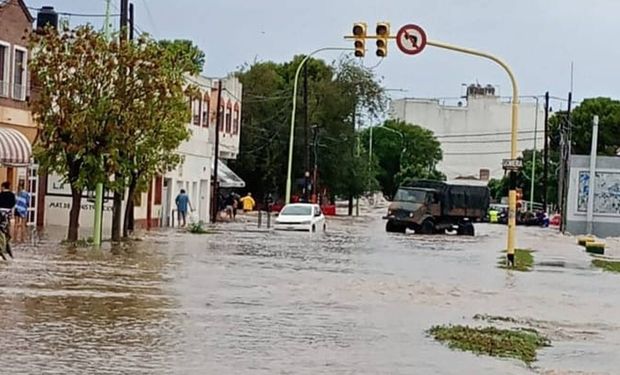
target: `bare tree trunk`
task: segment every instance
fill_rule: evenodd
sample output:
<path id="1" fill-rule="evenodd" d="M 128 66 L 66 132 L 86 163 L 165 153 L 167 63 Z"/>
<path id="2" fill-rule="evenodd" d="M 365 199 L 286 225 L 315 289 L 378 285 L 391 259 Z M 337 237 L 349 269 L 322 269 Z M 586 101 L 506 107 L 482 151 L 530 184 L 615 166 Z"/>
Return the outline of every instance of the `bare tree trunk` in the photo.
<path id="1" fill-rule="evenodd" d="M 69 224 L 67 239 L 67 241 L 71 242 L 75 242 L 78 240 L 79 232 L 79 216 L 81 207 L 82 191 L 74 188 L 72 184 L 71 189 L 72 199 L 72 203 L 70 211 Z"/>
<path id="2" fill-rule="evenodd" d="M 114 191 L 113 200 L 113 211 L 111 239 L 116 242 L 121 241 L 121 224 L 122 202 L 122 193 Z M 118 181 L 122 178 L 120 174 L 116 173 L 115 176 L 115 180 Z"/>
<path id="3" fill-rule="evenodd" d="M 134 217 L 133 213 L 134 209 L 134 196 L 136 191 L 137 181 L 137 176 L 133 175 L 132 174 L 128 190 L 127 199 L 125 209 L 125 214 L 123 224 L 123 238 L 128 238 L 130 230 L 133 231 L 134 224 L 133 226 Z"/>

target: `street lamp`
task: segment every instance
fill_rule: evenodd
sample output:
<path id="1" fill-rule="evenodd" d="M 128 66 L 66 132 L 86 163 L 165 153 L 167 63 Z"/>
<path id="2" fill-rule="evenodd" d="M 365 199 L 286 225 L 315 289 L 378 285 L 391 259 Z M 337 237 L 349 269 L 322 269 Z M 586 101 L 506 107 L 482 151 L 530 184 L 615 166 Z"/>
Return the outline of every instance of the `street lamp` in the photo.
<path id="1" fill-rule="evenodd" d="M 535 179 L 536 162 L 537 146 L 537 132 L 538 120 L 539 98 L 536 96 L 534 96 L 535 102 L 536 100 L 535 117 L 534 140 L 533 151 L 532 168 L 530 186 L 530 210 L 533 210 L 534 199 Z"/>
<path id="2" fill-rule="evenodd" d="M 313 51 L 302 59 L 296 71 L 294 79 L 293 96 L 293 100 L 291 116 L 289 147 L 288 162 L 287 175 L 286 188 L 285 203 L 290 203 L 292 179 L 292 165 L 294 142 L 294 136 L 295 120 L 297 104 L 297 94 L 299 77 L 301 70 L 307 61 L 314 55 L 323 51 L 350 51 L 354 50 L 353 48 L 331 47 L 325 47 Z"/>

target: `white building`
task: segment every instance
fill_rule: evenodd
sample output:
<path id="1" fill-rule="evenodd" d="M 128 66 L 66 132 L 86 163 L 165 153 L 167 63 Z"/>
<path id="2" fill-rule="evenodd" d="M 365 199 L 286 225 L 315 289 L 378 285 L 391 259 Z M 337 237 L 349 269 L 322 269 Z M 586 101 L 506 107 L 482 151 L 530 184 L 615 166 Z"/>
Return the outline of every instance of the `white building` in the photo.
<path id="1" fill-rule="evenodd" d="M 440 142 L 443 152 L 443 160 L 437 167 L 449 179 L 472 176 L 484 176 L 487 170 L 491 178 L 501 178 L 504 174 L 501 164 L 503 159 L 510 158 L 511 105 L 509 100 L 505 101 L 496 96 L 494 87 L 490 86 L 482 87 L 474 84 L 468 87 L 465 103 L 455 105 L 445 105 L 434 99 L 413 99 L 409 98 L 394 100 L 391 105 L 391 117 L 432 130 Z M 542 150 L 544 139 L 544 113 L 542 102 L 537 111 L 535 99 L 521 98 L 519 118 L 518 152 L 533 148 L 535 140 L 537 149 Z"/>
<path id="2" fill-rule="evenodd" d="M 188 126 L 191 132 L 191 137 L 179 147 L 178 151 L 184 158 L 183 162 L 178 168 L 164 175 L 162 193 L 162 206 L 160 219 L 162 226 L 173 226 L 177 223 L 175 199 L 182 189 L 188 194 L 197 219 L 208 223 L 210 219 L 213 185 L 213 172 L 215 148 L 216 114 L 218 91 L 218 80 L 200 76 L 198 77 L 187 77 L 189 83 L 194 85 L 200 90 L 201 98 L 193 100 L 191 104 L 192 117 L 191 122 Z M 222 188 L 240 188 L 244 186 L 243 181 L 225 165 L 225 160 L 237 158 L 239 150 L 242 86 L 237 78 L 230 76 L 222 80 L 222 93 L 220 107 L 221 124 L 219 138 L 219 145 L 218 179 Z"/>
<path id="3" fill-rule="evenodd" d="M 188 82 L 197 87 L 201 94 L 201 98 L 193 100 L 188 107 L 192 112 L 191 122 L 187 125 L 191 133 L 190 138 L 179 146 L 177 152 L 183 156 L 184 160 L 175 170 L 154 178 L 150 190 L 139 195 L 135 207 L 134 216 L 137 228 L 177 225 L 175 198 L 183 188 L 189 196 L 197 218 L 205 222 L 209 222 L 212 193 L 212 184 L 215 138 L 217 87 L 217 81 L 204 77 L 187 77 Z M 237 157 L 239 150 L 242 86 L 236 77 L 228 77 L 223 80 L 220 140 L 220 156 L 218 176 L 221 188 L 241 188 L 245 183 L 231 170 L 225 165 L 225 161 Z M 44 209 L 42 213 L 42 225 L 66 225 L 71 203 L 71 192 L 69 186 L 63 184 L 60 177 L 52 175 L 42 177 L 41 183 L 45 188 Z M 80 228 L 92 228 L 94 221 L 94 205 L 87 192 L 82 200 L 82 209 L 80 215 Z M 112 192 L 107 192 L 104 204 L 103 221 L 104 231 L 108 230 L 112 222 Z"/>

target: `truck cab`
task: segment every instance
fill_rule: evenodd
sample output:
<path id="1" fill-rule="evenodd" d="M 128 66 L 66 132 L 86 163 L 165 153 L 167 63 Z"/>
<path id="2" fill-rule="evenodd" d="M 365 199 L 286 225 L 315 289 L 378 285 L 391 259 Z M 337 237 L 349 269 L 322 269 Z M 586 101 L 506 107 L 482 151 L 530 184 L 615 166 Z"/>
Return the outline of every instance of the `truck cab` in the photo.
<path id="1" fill-rule="evenodd" d="M 387 232 L 400 232 L 404 233 L 407 228 L 411 229 L 415 231 L 425 233 L 424 229 L 431 229 L 429 228 L 422 228 L 422 224 L 426 218 L 440 215 L 441 211 L 441 200 L 439 196 L 440 192 L 434 189 L 424 188 L 418 188 L 400 187 L 397 191 L 392 202 L 388 208 L 388 215 L 383 218 L 388 220 L 386 227 Z"/>

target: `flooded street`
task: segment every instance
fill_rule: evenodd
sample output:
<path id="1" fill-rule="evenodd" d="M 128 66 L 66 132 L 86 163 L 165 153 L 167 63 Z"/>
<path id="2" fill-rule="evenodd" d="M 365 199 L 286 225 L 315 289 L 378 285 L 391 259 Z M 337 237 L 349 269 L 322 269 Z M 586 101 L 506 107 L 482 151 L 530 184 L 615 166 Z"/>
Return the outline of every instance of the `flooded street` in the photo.
<path id="1" fill-rule="evenodd" d="M 145 240 L 115 251 L 67 250 L 51 239 L 16 251 L 16 260 L 0 264 L 0 366 L 14 374 L 408 374 L 428 374 L 617 373 L 620 363 L 620 276 L 590 268 L 591 259 L 570 238 L 536 228 L 519 228 L 518 244 L 535 250 L 535 269 L 529 273 L 509 272 L 495 267 L 505 241 L 504 226 L 478 225 L 476 238 L 387 234 L 377 212 L 368 218 L 331 220 L 326 234 L 246 232 L 224 225 L 216 235 L 191 235 L 173 231 L 148 234 Z M 425 331 L 435 324 L 484 324 L 473 319 L 477 313 L 517 318 L 551 338 L 553 347 L 543 349 L 531 370 L 519 361 L 490 358 L 451 350 L 427 337 Z"/>

